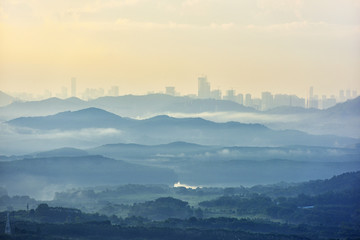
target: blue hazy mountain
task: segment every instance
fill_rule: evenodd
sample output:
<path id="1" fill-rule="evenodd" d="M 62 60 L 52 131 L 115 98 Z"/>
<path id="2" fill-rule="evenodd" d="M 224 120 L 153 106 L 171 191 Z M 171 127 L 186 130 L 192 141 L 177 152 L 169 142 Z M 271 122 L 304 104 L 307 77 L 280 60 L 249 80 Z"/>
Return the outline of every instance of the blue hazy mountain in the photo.
<path id="1" fill-rule="evenodd" d="M 360 160 L 360 146 L 352 148 L 341 148 L 327 147 L 305 146 L 264 147 L 243 147 L 235 146 L 231 147 L 202 145 L 184 142 L 173 142 L 168 144 L 150 145 L 120 143 L 112 144 L 107 144 L 92 148 L 88 148 L 84 150 L 70 147 L 66 147 L 42 152 L 30 153 L 24 156 L 12 156 L 8 159 L 3 161 L 17 160 L 25 158 L 52 157 L 63 157 L 67 156 L 71 157 L 93 155 L 100 155 L 111 158 L 125 160 L 131 162 L 135 162 L 148 165 L 152 163 L 157 165 L 167 159 L 176 166 L 178 162 L 186 161 L 195 162 L 203 161 L 205 159 L 209 161 L 226 161 L 235 159 L 242 160 L 261 161 L 275 159 L 285 159 L 294 161 L 321 162 L 355 162 Z M 165 166 L 169 166 L 167 162 Z"/>
<path id="2" fill-rule="evenodd" d="M 56 149 L 48 151 L 36 153 L 35 156 L 36 157 L 44 158 L 45 157 L 77 157 L 89 155 L 86 151 L 74 148 L 68 147 L 63 147 L 65 148 Z"/>
<path id="3" fill-rule="evenodd" d="M 189 113 L 214 112 L 221 111 L 253 112 L 257 112 L 254 108 L 247 107 L 231 101 L 210 99 L 197 99 L 186 97 L 179 97 L 162 94 L 150 94 L 140 96 L 130 95 L 115 97 L 103 97 L 92 100 L 89 103 L 93 106 L 103 108 L 105 109 L 121 115 L 136 116 L 147 116 L 162 113 L 174 112 Z"/>
<path id="4" fill-rule="evenodd" d="M 323 111 L 323 114 L 327 116 L 336 116 L 340 117 L 353 116 L 360 116 L 360 97 L 357 97 L 357 98 L 341 103 L 337 104 L 334 106 Z"/>
<path id="5" fill-rule="evenodd" d="M 171 159 L 172 163 L 184 161 L 189 161 L 194 162 L 206 159 L 210 161 L 220 161 L 236 159 L 241 160 L 247 160 L 260 161 L 281 158 L 296 161 L 331 162 L 345 162 L 356 161 L 360 159 L 360 148 L 334 148 L 326 147 L 304 146 L 269 147 L 236 147 L 208 146 L 182 142 L 173 142 L 175 143 L 156 145 L 126 144 L 122 143 L 114 144 L 108 144 L 85 150 L 91 154 L 98 154 L 113 158 L 119 158 L 142 163 L 149 161 L 158 164 L 155 160 L 163 161 L 160 159 Z"/>
<path id="6" fill-rule="evenodd" d="M 73 97 L 66 99 L 61 99 L 53 97 L 48 99 L 38 101 L 14 102 L 9 105 L 0 108 L 0 117 L 3 119 L 15 118 L 21 116 L 39 116 L 54 114 L 59 112 L 68 111 L 73 111 L 78 110 L 89 107 L 88 103 L 78 98 Z"/>
<path id="7" fill-rule="evenodd" d="M 0 92 L 0 107 L 5 106 L 12 103 L 14 100 L 15 102 L 15 98 L 1 91 Z"/>
<path id="8" fill-rule="evenodd" d="M 274 183 L 285 181 L 289 182 L 308 181 L 306 180 L 328 178 L 334 175 L 350 171 L 360 170 L 360 148 L 335 148 L 300 146 L 278 147 L 231 147 L 190 145 L 188 152 L 182 148 L 172 148 L 171 145 L 176 145 L 179 143 L 173 143 L 166 145 L 162 145 L 148 146 L 136 144 L 109 144 L 86 150 L 93 154 L 101 154 L 115 158 L 120 157 L 125 160 L 142 164 L 166 167 L 174 169 L 178 176 L 180 181 L 192 185 L 200 185 L 235 186 L 240 183 L 246 185 Z"/>
<path id="9" fill-rule="evenodd" d="M 137 96 L 130 95 L 115 97 L 103 97 L 93 100 L 85 101 L 75 98 L 63 99 L 51 98 L 43 101 L 23 102 L 15 102 L 11 104 L 0 108 L 0 120 L 8 120 L 20 117 L 31 116 L 45 116 L 54 114 L 65 111 L 74 111 L 91 107 L 100 108 L 124 117 L 139 118 L 147 118 L 152 116 L 168 114 L 167 115 L 196 117 L 200 114 L 210 120 L 224 122 L 233 120 L 250 123 L 261 123 L 273 129 L 291 129 L 303 131 L 312 134 L 320 135 L 329 134 L 359 138 L 360 136 L 360 127 L 359 123 L 360 119 L 359 107 L 360 97 L 343 103 L 340 103 L 333 107 L 325 110 L 309 109 L 294 107 L 281 107 L 264 112 L 260 112 L 236 103 L 230 101 L 207 99 L 195 99 L 187 97 L 177 97 L 161 94 L 149 94 L 151 95 Z"/>
<path id="10" fill-rule="evenodd" d="M 53 115 L 44 117 L 23 117 L 12 120 L 8 122 L 12 125 L 37 129 L 47 130 L 52 129 L 71 130 L 75 129 L 90 128 L 105 128 L 109 127 L 116 128 L 120 128 L 129 125 L 133 120 L 120 117 L 116 115 L 106 111 L 96 108 L 89 108 L 73 112 L 69 111 L 63 112 Z"/>
<path id="11" fill-rule="evenodd" d="M 154 145 L 128 144 L 121 143 L 115 144 L 108 144 L 93 148 L 87 149 L 87 153 L 88 152 L 92 154 L 97 154 L 115 158 L 124 158 L 131 161 L 135 159 L 140 159 L 139 163 L 147 163 L 146 159 L 157 159 L 173 157 L 186 157 L 193 158 L 194 155 L 203 154 L 206 152 L 215 151 L 222 148 L 218 146 L 207 146 L 196 144 L 184 142 L 173 142 L 168 144 Z"/>
<path id="12" fill-rule="evenodd" d="M 323 110 L 312 108 L 308 109 L 308 108 L 297 107 L 285 106 L 280 106 L 282 107 L 278 107 L 265 111 L 266 114 L 279 114 L 283 115 L 290 114 L 314 114 L 319 113 Z"/>
<path id="13" fill-rule="evenodd" d="M 4 107 L 0 107 L 0 118 L 9 120 L 10 119 L 25 116 L 43 116 L 65 111 L 73 111 L 91 107 L 100 108 L 123 116 L 132 117 L 144 117 L 172 112 L 193 113 L 227 111 L 246 112 L 256 112 L 256 110 L 230 101 L 209 99 L 195 99 L 187 97 L 178 97 L 161 94 L 150 94 L 137 96 L 133 95 L 129 95 L 114 97 L 101 97 L 93 100 L 85 101 L 73 97 L 67 99 L 51 98 L 39 101 L 17 102 Z"/>
<path id="14" fill-rule="evenodd" d="M 68 111 L 49 116 L 39 117 L 24 117 L 11 120 L 7 122 L 10 126 L 23 127 L 44 130 L 74 130 L 96 128 L 118 129 L 121 133 L 122 140 L 126 139 L 134 143 L 150 145 L 181 141 L 207 145 L 244 146 L 270 146 L 293 145 L 328 146 L 342 146 L 353 145 L 359 140 L 345 137 L 311 135 L 300 131 L 292 130 L 273 130 L 260 124 L 246 124 L 235 122 L 218 123 L 199 118 L 175 118 L 164 115 L 142 120 L 136 120 L 128 118 L 123 118 L 107 111 L 95 108 L 90 108 L 72 112 Z"/>
<path id="15" fill-rule="evenodd" d="M 341 103 L 339 103 L 332 107 L 324 110 L 313 109 L 291 108 L 286 107 L 282 108 L 271 109 L 265 113 L 264 117 L 273 117 L 272 121 L 266 123 L 267 126 L 277 129 L 295 129 L 318 135 L 325 134 L 330 134 L 360 138 L 360 97 Z M 262 120 L 259 115 L 259 120 Z"/>
<path id="16" fill-rule="evenodd" d="M 254 109 L 231 101 L 210 99 L 197 99 L 186 97 L 178 97 L 162 94 L 151 94 L 147 95 L 129 95 L 114 97 L 101 97 L 93 100 L 85 101 L 73 97 L 67 99 L 51 98 L 39 101 L 19 102 L 15 102 L 7 106 L 0 108 L 2 116 L 10 116 L 13 118 L 21 116 L 36 116 L 53 114 L 64 111 L 72 111 L 90 107 L 101 108 L 119 115 L 132 117 L 139 116 L 144 116 L 155 115 L 163 113 L 191 113 L 214 112 L 243 112 L 254 113 L 259 112 Z M 318 113 L 349 114 L 354 114 L 359 115 L 360 97 L 347 101 L 343 103 L 339 103 L 333 107 L 324 110 L 312 109 L 307 109 L 299 107 L 280 107 L 266 111 L 265 113 L 276 114 L 311 114 Z M 12 97 L 0 91 L 0 102 L 2 98 L 13 100 Z"/>
<path id="17" fill-rule="evenodd" d="M 41 192 L 43 188 L 54 186 L 65 186 L 70 185 L 74 187 L 79 186 L 87 186 L 110 185 L 133 183 L 142 184 L 172 184 L 177 181 L 177 177 L 173 171 L 168 169 L 138 165 L 122 161 L 99 156 L 84 156 L 80 157 L 56 157 L 32 158 L 7 162 L 0 162 L 0 180 L 2 184 L 12 194 L 19 192 L 29 193 L 27 192 L 36 193 Z"/>
<path id="18" fill-rule="evenodd" d="M 15 190 L 27 181 L 34 186 L 38 185 L 46 189 L 50 186 L 71 184 L 75 186 L 83 186 L 126 183 L 150 183 L 173 184 L 175 179 L 183 183 L 198 186 L 237 186 L 241 185 L 252 186 L 258 184 L 272 184 L 280 182 L 296 182 L 327 178 L 346 172 L 360 170 L 360 148 L 333 148 L 300 146 L 278 147 L 236 147 L 206 146 L 183 142 L 174 142 L 169 144 L 153 145 L 129 144 L 109 144 L 84 150 L 65 148 L 36 153 L 23 160 L 0 163 L 0 175 L 4 175 L 0 180 Z M 73 157 L 80 154 L 85 154 L 80 157 Z M 100 154 L 106 156 L 95 155 Z"/>

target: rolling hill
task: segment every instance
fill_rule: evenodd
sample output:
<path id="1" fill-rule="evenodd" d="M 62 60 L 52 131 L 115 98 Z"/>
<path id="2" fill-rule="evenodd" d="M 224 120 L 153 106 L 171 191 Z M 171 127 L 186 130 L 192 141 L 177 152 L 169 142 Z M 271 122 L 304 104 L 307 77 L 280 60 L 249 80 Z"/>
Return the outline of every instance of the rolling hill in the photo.
<path id="1" fill-rule="evenodd" d="M 295 145 L 324 146 L 334 147 L 352 145 L 358 143 L 357 139 L 327 135 L 311 135 L 300 131 L 292 130 L 273 130 L 261 124 L 247 124 L 236 122 L 217 123 L 200 118 L 175 118 L 164 115 L 162 115 L 142 120 L 138 120 L 127 118 L 123 118 L 107 111 L 95 108 L 89 108 L 72 112 L 68 111 L 49 116 L 39 117 L 24 117 L 11 120 L 7 122 L 10 126 L 36 129 L 44 131 L 49 130 L 60 130 L 64 131 L 68 130 L 93 129 L 101 128 L 121 130 L 121 143 L 125 138 L 129 142 L 151 145 L 182 141 L 208 145 L 245 146 L 272 146 Z"/>

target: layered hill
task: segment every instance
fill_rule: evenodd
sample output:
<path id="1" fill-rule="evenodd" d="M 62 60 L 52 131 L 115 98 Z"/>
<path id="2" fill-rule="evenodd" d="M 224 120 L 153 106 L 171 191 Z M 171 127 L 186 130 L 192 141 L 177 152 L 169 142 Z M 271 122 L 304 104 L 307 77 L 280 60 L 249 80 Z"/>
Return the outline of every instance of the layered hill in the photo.
<path id="1" fill-rule="evenodd" d="M 116 129 L 121 132 L 121 140 L 127 139 L 128 142 L 143 144 L 161 144 L 178 141 L 191 142 L 199 144 L 233 146 L 231 145 L 244 146 L 271 146 L 294 145 L 325 146 L 344 146 L 356 144 L 359 140 L 350 138 L 327 135 L 320 136 L 316 135 L 311 135 L 300 131 L 292 130 L 273 130 L 261 124 L 247 124 L 236 122 L 231 122 L 219 123 L 199 118 L 175 118 L 164 115 L 142 120 L 123 118 L 107 111 L 95 108 L 90 108 L 72 112 L 68 111 L 49 116 L 39 117 L 24 117 L 11 120 L 7 122 L 10 126 L 35 129 L 45 131 L 53 130 L 70 131 L 85 129 Z"/>
<path id="2" fill-rule="evenodd" d="M 360 137 L 360 114 L 358 109 L 360 109 L 360 97 L 337 105 L 326 110 L 308 109 L 296 107 L 281 107 L 264 112 L 257 111 L 253 108 L 249 108 L 231 101 L 208 99 L 195 99 L 188 97 L 177 97 L 161 94 L 149 94 L 151 95 L 138 96 L 130 95 L 115 97 L 103 97 L 88 101 L 84 101 L 77 98 L 60 99 L 56 98 L 52 98 L 40 101 L 24 102 L 16 102 L 0 108 L 0 120 L 7 120 L 27 116 L 45 116 L 67 111 L 75 111 L 91 107 L 103 109 L 121 116 L 139 119 L 159 115 L 167 115 L 185 117 L 199 117 L 218 122 L 237 121 L 247 123 L 260 123 L 275 129 L 294 129 L 318 135 L 328 134 L 332 134 L 341 136 Z"/>
<path id="3" fill-rule="evenodd" d="M 0 108 L 0 118 L 10 120 L 8 119 L 24 116 L 43 116 L 65 111 L 73 111 L 91 107 L 100 108 L 123 116 L 132 117 L 146 117 L 161 114 L 173 112 L 190 113 L 234 111 L 239 112 L 256 112 L 255 109 L 251 108 L 229 101 L 209 99 L 195 99 L 187 97 L 177 97 L 161 94 L 150 94 L 141 96 L 129 95 L 114 97 L 101 97 L 93 100 L 85 101 L 74 97 L 66 99 L 52 98 L 39 101 L 19 102 L 15 102 L 9 105 Z"/>
<path id="4" fill-rule="evenodd" d="M 7 162 L 0 162 L 0 180 L 4 187 L 8 190 L 11 195 L 21 193 L 39 197 L 43 192 L 52 193 L 56 190 L 60 190 L 69 187 L 111 185 L 134 183 L 141 184 L 167 184 L 171 185 L 177 181 L 177 177 L 173 171 L 168 169 L 153 167 L 143 166 L 99 156 L 83 156 L 79 157 L 54 157 L 32 158 Z"/>

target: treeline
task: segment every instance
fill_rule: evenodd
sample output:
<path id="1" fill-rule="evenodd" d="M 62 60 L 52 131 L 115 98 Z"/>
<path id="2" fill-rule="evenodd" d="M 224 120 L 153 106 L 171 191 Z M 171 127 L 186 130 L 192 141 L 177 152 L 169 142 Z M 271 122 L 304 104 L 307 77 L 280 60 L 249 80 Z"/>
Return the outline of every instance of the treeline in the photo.
<path id="1" fill-rule="evenodd" d="M 67 201 L 70 199 L 82 201 L 107 201 L 116 199 L 120 196 L 127 195 L 151 195 L 160 197 L 163 196 L 170 196 L 175 197 L 188 196 L 201 197 L 206 196 L 239 195 L 250 196 L 255 193 L 264 194 L 272 198 L 283 197 L 295 197 L 301 194 L 311 195 L 316 195 L 333 191 L 334 192 L 339 192 L 356 189 L 360 191 L 360 171 L 357 172 L 345 173 L 326 180 L 318 180 L 295 184 L 286 184 L 286 183 L 270 185 L 260 185 L 248 188 L 242 187 L 230 187 L 226 188 L 206 187 L 193 189 L 182 187 L 170 187 L 166 185 L 145 185 L 133 184 L 123 185 L 116 187 L 105 187 L 102 189 L 93 190 L 95 189 L 78 190 L 67 192 L 56 193 L 54 201 L 56 202 Z"/>
<path id="2" fill-rule="evenodd" d="M 344 236 L 348 237 L 356 236 L 357 233 L 349 230 L 341 235 L 338 234 L 339 229 L 327 227 L 313 227 L 305 225 L 293 225 L 274 223 L 269 221 L 228 218 L 219 218 L 201 219 L 194 217 L 186 219 L 176 219 L 172 218 L 164 221 L 151 221 L 145 218 L 139 217 L 131 217 L 123 219 L 114 217 L 99 216 L 98 214 L 85 214 L 76 209 L 56 208 L 49 207 L 45 204 L 41 204 L 34 212 L 20 211 L 12 212 L 10 217 L 12 229 L 12 236 L 0 235 L 0 239 L 15 239 L 20 240 L 25 239 L 29 240 L 34 239 L 46 240 L 63 239 L 148 239 L 212 239 L 216 240 L 225 239 L 240 239 L 249 240 L 262 239 L 266 240 L 283 239 L 292 239 L 296 240 L 309 239 L 320 239 L 331 236 Z M 0 226 L 3 230 L 5 226 L 5 221 L 1 221 Z M 1 212 L 1 219 L 5 219 L 5 212 Z"/>
<path id="3" fill-rule="evenodd" d="M 245 240 L 310 240 L 307 237 L 295 235 L 288 235 L 273 233 L 254 233 L 237 230 L 215 229 L 206 230 L 208 229 L 186 228 L 148 227 L 125 227 L 112 225 L 108 222 L 87 223 L 69 224 L 43 224 L 31 222 L 18 222 L 14 233 L 12 236 L 0 235 L 0 239 L 17 240 L 62 240 L 67 239 L 90 240 L 110 240 L 114 239 L 131 240 L 143 240 L 147 239 L 166 240 L 205 240 L 221 240 L 225 239 L 230 240 L 236 240 L 240 239 Z"/>
<path id="4" fill-rule="evenodd" d="M 225 214 L 230 212 L 238 216 L 263 214 L 273 219 L 280 219 L 284 221 L 298 224 L 305 223 L 315 225 L 339 226 L 344 224 L 354 226 L 360 226 L 360 191 L 354 190 L 339 192 L 329 192 L 313 196 L 302 194 L 292 198 L 281 197 L 274 199 L 262 194 L 254 194 L 250 197 L 236 196 L 224 196 L 214 200 L 205 201 L 198 204 L 203 209 L 204 215 L 210 215 L 215 212 Z"/>
<path id="5" fill-rule="evenodd" d="M 114 215 L 109 217 L 104 215 L 84 213 L 77 209 L 58 207 L 50 207 L 46 204 L 41 204 L 35 209 L 28 211 L 13 211 L 10 215 L 12 230 L 17 239 L 90 239 L 100 239 L 105 236 L 107 240 L 121 236 L 125 239 L 250 239 L 324 239 L 337 238 L 356 239 L 360 238 L 359 197 L 359 192 L 355 197 L 351 197 L 352 193 L 347 197 L 331 193 L 314 197 L 301 195 L 296 198 L 285 198 L 273 200 L 265 196 L 257 194 L 248 199 L 237 196 L 225 196 L 215 200 L 201 203 L 205 210 L 191 208 L 187 202 L 168 197 L 133 205 L 128 218 L 120 218 Z M 227 210 L 234 210 L 239 213 L 246 209 L 246 213 L 276 214 L 280 213 L 289 218 L 300 219 L 301 224 L 294 223 L 294 219 L 285 223 L 273 222 L 269 220 L 221 217 L 213 218 L 201 218 L 210 208 L 218 211 Z M 6 212 L 0 212 L 0 228 L 5 229 Z M 336 211 L 326 209 L 326 204 L 331 209 L 335 206 Z M 159 221 L 149 220 L 156 217 Z M 316 204 L 309 206 L 302 206 L 305 204 Z M 173 236 L 170 238 L 164 238 L 164 236 Z M 170 233 L 170 235 L 161 235 Z"/>

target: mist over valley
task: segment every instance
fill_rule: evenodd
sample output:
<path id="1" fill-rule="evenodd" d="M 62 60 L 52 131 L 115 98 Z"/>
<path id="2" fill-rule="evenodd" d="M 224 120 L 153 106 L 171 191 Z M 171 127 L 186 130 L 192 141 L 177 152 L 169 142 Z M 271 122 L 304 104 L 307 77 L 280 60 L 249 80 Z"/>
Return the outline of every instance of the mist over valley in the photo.
<path id="1" fill-rule="evenodd" d="M 35 102 L 15 102 L 0 108 L 0 115 L 4 121 L 0 123 L 0 209 L 4 211 L 11 210 L 18 230 L 38 237 L 29 227 L 58 232 L 71 236 L 59 224 L 66 222 L 80 231 L 78 224 L 87 229 L 87 221 L 95 221 L 99 233 L 105 225 L 99 225 L 101 221 L 107 221 L 128 231 L 128 227 L 144 227 L 139 233 L 157 226 L 163 237 L 163 228 L 186 229 L 190 221 L 197 221 L 198 234 L 209 234 L 208 225 L 217 233 L 225 228 L 231 236 L 240 236 L 238 230 L 242 229 L 247 239 L 265 239 L 275 232 L 286 238 L 291 234 L 312 239 L 327 239 L 331 236 L 356 236 L 359 232 L 356 227 L 360 217 L 351 213 L 357 210 L 360 163 L 359 118 L 359 97 L 325 110 L 293 108 L 280 108 L 267 111 L 260 111 L 225 100 L 193 99 L 154 94 L 145 96 L 106 97 L 88 101 L 72 98 L 63 100 L 54 98 Z M 346 225 L 349 232 L 337 233 Z M 54 230 L 48 227 L 49 222 L 60 229 Z M 21 212 L 25 207 L 30 209 L 25 214 Z M 333 229 L 323 227 L 325 222 Z M 308 230 L 298 230 L 304 225 Z M 81 230 L 83 236 L 88 236 L 85 232 Z"/>

